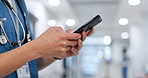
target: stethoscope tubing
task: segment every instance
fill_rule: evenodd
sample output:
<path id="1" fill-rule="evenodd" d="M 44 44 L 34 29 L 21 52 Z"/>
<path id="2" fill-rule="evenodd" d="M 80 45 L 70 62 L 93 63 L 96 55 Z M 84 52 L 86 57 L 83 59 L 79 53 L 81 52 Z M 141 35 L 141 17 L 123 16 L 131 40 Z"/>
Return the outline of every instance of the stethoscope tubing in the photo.
<path id="1" fill-rule="evenodd" d="M 12 11 L 16 17 L 16 18 L 19 22 L 21 26 L 22 30 L 24 34 L 23 33 L 24 37 L 23 40 L 19 42 L 18 43 L 18 44 L 22 43 L 25 39 L 26 35 L 25 30 L 21 21 L 18 16 L 17 16 L 15 11 L 13 9 Z"/>
<path id="2" fill-rule="evenodd" d="M 2 21 L 0 21 L 0 25 L 2 29 L 1 30 L 1 31 L 4 35 L 6 39 L 10 45 L 12 48 L 13 46 L 10 41 L 8 37 L 7 36 L 6 31 L 5 33 L 4 27 Z"/>
<path id="3" fill-rule="evenodd" d="M 23 15 L 23 17 L 25 22 L 26 32 L 25 34 L 25 30 L 21 21 L 18 16 L 14 10 L 14 9 L 11 5 L 7 0 L 3 0 L 4 3 L 7 7 L 7 9 L 10 9 L 15 16 L 18 21 L 20 24 L 23 32 L 23 36 L 24 36 L 23 40 L 19 41 L 21 40 L 18 40 L 17 45 L 21 46 L 21 43 L 25 41 L 26 37 L 26 33 L 27 35 L 27 40 L 30 41 L 31 40 L 30 37 L 30 33 L 28 29 L 28 25 L 26 16 L 25 12 L 24 12 L 22 7 L 18 0 L 16 0 L 18 4 Z M 13 46 L 8 37 L 4 29 L 3 24 L 1 25 L 2 31 L 7 40 L 9 44 L 13 47 Z M 14 22 L 13 23 L 15 26 Z M 11 16 L 11 18 L 12 18 L 12 17 Z"/>

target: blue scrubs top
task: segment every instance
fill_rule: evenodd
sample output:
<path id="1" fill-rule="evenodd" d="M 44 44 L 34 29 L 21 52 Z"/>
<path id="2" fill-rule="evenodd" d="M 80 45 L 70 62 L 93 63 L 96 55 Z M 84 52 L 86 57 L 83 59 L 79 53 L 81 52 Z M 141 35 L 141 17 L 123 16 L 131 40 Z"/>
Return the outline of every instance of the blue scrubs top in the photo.
<path id="1" fill-rule="evenodd" d="M 2 0 L 0 0 L 0 18 L 6 18 L 6 20 L 7 21 L 3 22 L 5 31 L 11 43 L 12 42 L 17 42 L 17 36 L 15 32 L 14 25 L 12 21 L 9 13 L 8 10 L 4 4 Z M 30 74 L 31 72 L 31 78 L 38 78 L 38 71 L 37 60 L 33 60 L 29 62 Z M 3 53 L 9 51 L 18 47 L 19 46 L 11 47 L 9 43 L 8 42 L 4 45 L 0 44 L 0 53 Z M 17 4 L 18 15 L 23 24 L 24 28 L 26 29 L 24 22 L 23 16 L 22 15 L 22 11 L 21 13 L 20 8 Z M 29 24 L 29 21 L 27 11 L 24 0 L 19 0 L 19 2 L 20 2 L 23 9 L 27 15 L 27 20 Z M 5 77 L 6 78 L 17 78 L 17 76 L 16 72 L 14 72 L 10 74 Z M 20 37 L 22 41 L 23 37 L 23 34 L 21 26 L 19 26 L 20 28 L 19 27 L 20 31 L 19 29 L 20 33 Z M 30 24 L 28 28 L 29 28 L 30 31 Z M 22 45 L 26 43 L 24 42 L 23 42 Z M 0 30 L 0 35 L 2 34 Z M 33 37 L 32 33 L 31 36 Z M 0 29 L 1 31 L 1 27 Z M 1 62 L 0 64 L 2 64 Z"/>

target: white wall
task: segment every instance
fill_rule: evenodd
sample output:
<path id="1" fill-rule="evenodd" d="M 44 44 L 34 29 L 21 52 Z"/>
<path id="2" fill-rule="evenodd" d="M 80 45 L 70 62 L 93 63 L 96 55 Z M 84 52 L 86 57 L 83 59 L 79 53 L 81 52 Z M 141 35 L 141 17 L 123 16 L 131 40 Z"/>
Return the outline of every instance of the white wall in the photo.
<path id="1" fill-rule="evenodd" d="M 141 22 L 138 24 L 132 25 L 130 29 L 130 36 L 131 34 L 130 39 L 130 54 L 132 62 L 132 68 L 131 70 L 133 71 L 130 71 L 134 73 L 130 74 L 131 78 L 136 77 L 140 78 L 143 77 L 144 69 L 145 62 L 146 64 L 148 61 L 148 40 L 147 42 L 148 38 L 148 25 L 147 27 L 148 23 L 147 22 L 148 20 L 143 18 L 143 19 L 142 21 L 144 22 Z"/>

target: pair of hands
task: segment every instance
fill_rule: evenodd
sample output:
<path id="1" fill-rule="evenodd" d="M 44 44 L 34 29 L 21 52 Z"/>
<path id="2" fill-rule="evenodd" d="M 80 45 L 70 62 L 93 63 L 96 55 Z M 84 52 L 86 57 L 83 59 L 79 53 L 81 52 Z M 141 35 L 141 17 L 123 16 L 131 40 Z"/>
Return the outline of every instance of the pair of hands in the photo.
<path id="1" fill-rule="evenodd" d="M 81 34 L 77 33 L 70 33 L 72 32 L 71 30 L 67 30 L 64 32 L 63 32 L 64 30 L 60 27 L 51 27 L 35 40 L 34 39 L 34 43 L 33 44 L 38 46 L 34 47 L 34 48 L 37 52 L 37 54 L 41 57 L 51 57 L 64 58 L 72 56 L 77 56 L 79 54 L 79 50 L 81 49 L 83 45 L 82 43 L 86 38 L 88 36 L 92 35 L 94 31 L 94 29 L 93 28 L 87 32 L 82 32 Z"/>

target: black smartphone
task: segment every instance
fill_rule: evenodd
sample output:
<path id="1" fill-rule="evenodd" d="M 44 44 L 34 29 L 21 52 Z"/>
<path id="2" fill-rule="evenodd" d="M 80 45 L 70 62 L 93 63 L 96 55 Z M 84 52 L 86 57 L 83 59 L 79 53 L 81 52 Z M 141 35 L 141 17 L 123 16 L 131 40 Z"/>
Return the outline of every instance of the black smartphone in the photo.
<path id="1" fill-rule="evenodd" d="M 102 17 L 101 19 L 100 15 L 96 15 L 96 16 L 85 24 L 83 25 L 75 31 L 72 33 L 82 33 L 83 31 L 87 32 L 88 30 L 92 28 L 98 24 L 102 21 Z"/>

